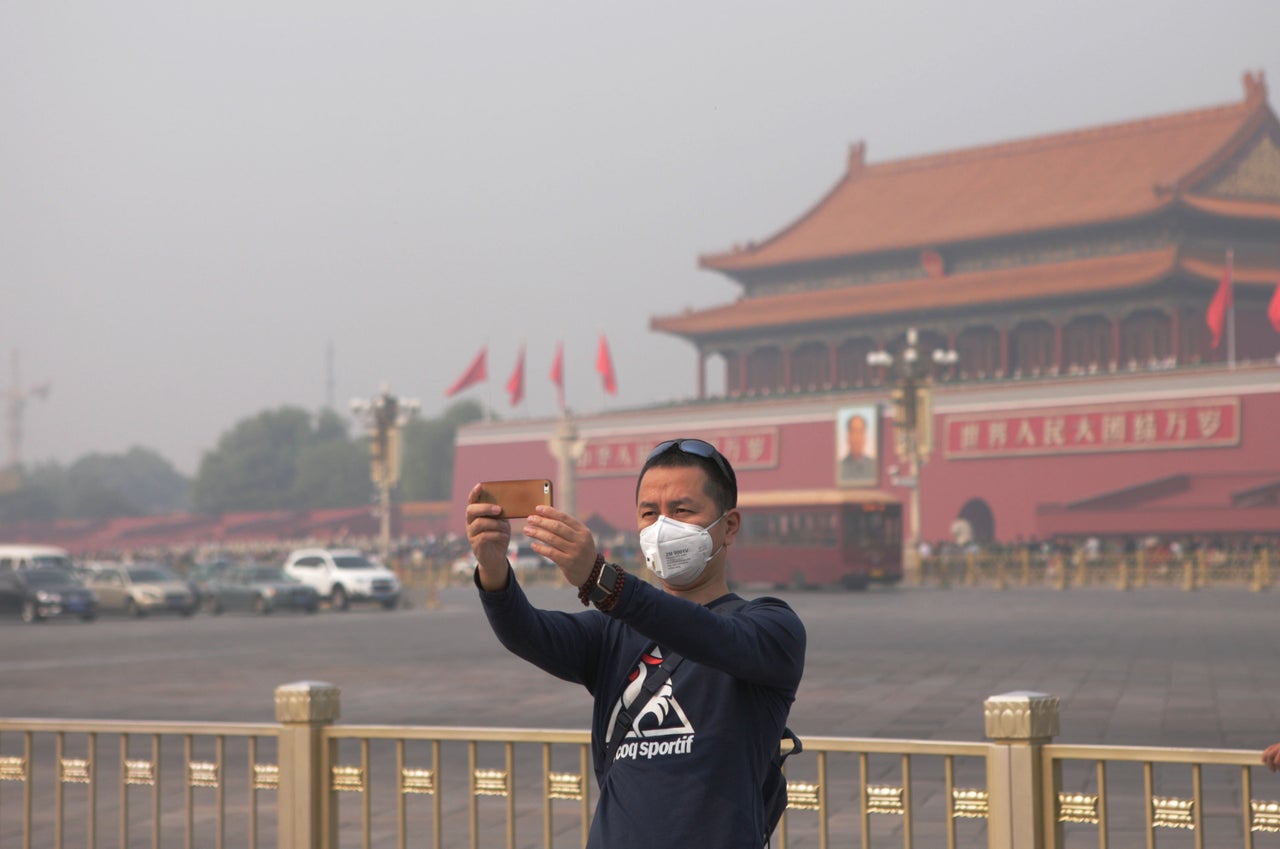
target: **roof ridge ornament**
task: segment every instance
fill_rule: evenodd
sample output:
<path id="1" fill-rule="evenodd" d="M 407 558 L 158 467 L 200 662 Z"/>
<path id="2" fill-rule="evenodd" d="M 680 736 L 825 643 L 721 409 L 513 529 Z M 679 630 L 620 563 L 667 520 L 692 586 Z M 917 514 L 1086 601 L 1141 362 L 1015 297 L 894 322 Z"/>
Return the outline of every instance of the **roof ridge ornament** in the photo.
<path id="1" fill-rule="evenodd" d="M 1245 91 L 1245 99 L 1247 103 L 1254 103 L 1267 100 L 1267 88 L 1265 80 L 1265 72 L 1262 68 L 1255 73 L 1247 71 L 1243 75 L 1243 83 Z"/>
<path id="2" fill-rule="evenodd" d="M 848 177 L 858 176 L 865 168 L 866 160 L 865 156 L 866 152 L 866 144 L 865 140 L 860 140 L 850 145 L 848 157 Z"/>

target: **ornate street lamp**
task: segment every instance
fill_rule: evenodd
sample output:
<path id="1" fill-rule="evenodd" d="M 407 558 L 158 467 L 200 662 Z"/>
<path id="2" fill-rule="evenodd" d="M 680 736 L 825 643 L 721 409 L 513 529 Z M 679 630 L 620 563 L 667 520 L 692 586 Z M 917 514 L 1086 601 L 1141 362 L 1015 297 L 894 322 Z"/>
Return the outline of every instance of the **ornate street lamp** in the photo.
<path id="1" fill-rule="evenodd" d="M 909 522 L 911 549 L 905 560 L 909 580 L 919 580 L 919 551 L 921 539 L 920 470 L 932 450 L 931 384 L 935 367 L 949 367 L 958 362 L 958 353 L 951 349 L 935 349 L 922 358 L 916 327 L 907 329 L 905 347 L 896 355 L 884 350 L 870 351 L 866 358 L 868 365 L 888 369 L 892 385 L 892 396 L 895 412 L 895 443 L 898 456 L 906 461 L 907 475 L 892 478 L 894 484 L 910 489 Z"/>
<path id="2" fill-rule="evenodd" d="M 391 489 L 400 481 L 401 429 L 420 408 L 420 403 L 415 399 L 398 398 L 390 393 L 388 386 L 384 383 L 379 394 L 370 400 L 355 399 L 350 402 L 350 409 L 354 416 L 365 420 L 370 440 L 371 468 L 371 480 L 379 494 L 378 514 L 380 519 L 380 554 L 384 565 L 390 562 Z"/>

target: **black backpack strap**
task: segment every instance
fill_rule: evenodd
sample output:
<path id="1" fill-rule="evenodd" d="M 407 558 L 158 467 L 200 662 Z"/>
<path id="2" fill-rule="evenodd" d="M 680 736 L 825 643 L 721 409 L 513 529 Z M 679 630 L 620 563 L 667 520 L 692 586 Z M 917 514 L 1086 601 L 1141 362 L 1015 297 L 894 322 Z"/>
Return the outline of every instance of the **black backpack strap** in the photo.
<path id="1" fill-rule="evenodd" d="M 604 764 L 606 769 L 611 765 L 617 750 L 622 741 L 631 730 L 635 719 L 632 710 L 639 711 L 643 710 L 652 698 L 671 676 L 683 660 L 683 656 L 673 653 L 665 654 L 661 664 L 647 676 L 640 693 L 630 706 L 621 704 L 625 694 L 626 684 L 616 700 L 619 708 L 612 734 L 607 745 Z"/>

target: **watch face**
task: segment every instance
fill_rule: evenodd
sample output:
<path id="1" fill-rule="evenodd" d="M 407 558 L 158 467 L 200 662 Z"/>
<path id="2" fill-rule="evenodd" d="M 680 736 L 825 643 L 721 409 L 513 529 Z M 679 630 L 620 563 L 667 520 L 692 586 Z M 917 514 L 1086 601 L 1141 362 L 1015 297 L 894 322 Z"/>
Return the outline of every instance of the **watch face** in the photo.
<path id="1" fill-rule="evenodd" d="M 602 569 L 595 588 L 592 593 L 592 598 L 596 601 L 603 600 L 616 586 L 619 576 L 616 568 L 611 564 L 606 564 Z"/>

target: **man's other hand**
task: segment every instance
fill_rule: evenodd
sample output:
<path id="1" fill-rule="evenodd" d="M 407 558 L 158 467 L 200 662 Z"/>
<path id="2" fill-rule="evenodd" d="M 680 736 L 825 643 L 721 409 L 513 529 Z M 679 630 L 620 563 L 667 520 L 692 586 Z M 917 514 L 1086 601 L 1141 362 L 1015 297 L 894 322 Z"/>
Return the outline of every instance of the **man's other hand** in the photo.
<path id="1" fill-rule="evenodd" d="M 527 519 L 524 532 L 532 541 L 534 550 L 555 563 L 572 586 L 579 587 L 588 580 L 596 557 L 596 546 L 592 534 L 583 523 L 568 513 L 549 506 L 538 505 L 535 514 Z"/>

